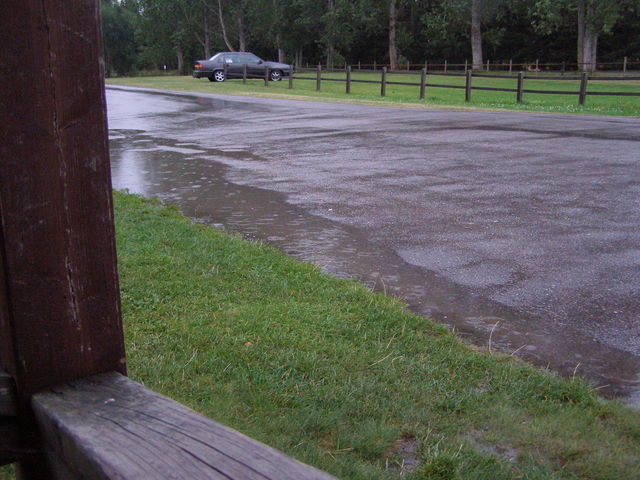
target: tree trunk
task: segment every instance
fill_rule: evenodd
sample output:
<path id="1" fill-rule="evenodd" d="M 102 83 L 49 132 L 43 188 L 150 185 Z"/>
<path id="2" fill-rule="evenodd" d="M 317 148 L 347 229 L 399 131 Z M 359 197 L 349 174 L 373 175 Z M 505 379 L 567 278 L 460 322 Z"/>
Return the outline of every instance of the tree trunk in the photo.
<path id="1" fill-rule="evenodd" d="M 578 70 L 583 71 L 584 69 L 584 41 L 586 10 L 585 0 L 578 0 L 577 6 L 578 22 L 578 29 L 577 52 L 577 56 Z"/>
<path id="2" fill-rule="evenodd" d="M 281 47 L 281 35 L 279 32 L 276 36 L 276 44 L 278 56 L 278 62 L 283 63 L 284 63 L 285 59 L 285 53 L 283 49 Z"/>
<path id="3" fill-rule="evenodd" d="M 398 66 L 398 54 L 396 40 L 396 35 L 397 31 L 396 27 L 397 21 L 397 9 L 396 0 L 390 0 L 389 5 L 389 50 L 390 70 L 397 70 Z"/>
<path id="4" fill-rule="evenodd" d="M 594 24 L 595 18 L 595 6 L 593 0 L 578 0 L 578 59 L 579 69 L 584 72 L 592 72 L 596 70 L 597 64 L 597 57 L 598 31 Z"/>
<path id="5" fill-rule="evenodd" d="M 235 50 L 229 41 L 227 36 L 226 29 L 223 16 L 222 5 L 221 0 L 218 0 L 218 11 L 219 21 L 221 29 L 224 42 L 229 50 L 230 51 L 235 51 Z"/>
<path id="6" fill-rule="evenodd" d="M 335 29 L 334 25 L 335 19 L 333 18 L 334 4 L 334 0 L 328 0 L 328 10 L 330 15 L 329 19 L 328 30 L 327 53 L 327 68 L 331 68 L 333 64 L 334 42 Z"/>
<path id="7" fill-rule="evenodd" d="M 182 75 L 184 70 L 184 56 L 183 47 L 180 43 L 175 46 L 175 51 L 177 59 L 177 65 L 178 75 Z"/>
<path id="8" fill-rule="evenodd" d="M 481 0 L 472 0 L 471 11 L 471 33 L 472 55 L 473 70 L 482 70 L 483 66 L 482 40 L 481 27 Z"/>
<path id="9" fill-rule="evenodd" d="M 210 41 L 209 30 L 210 32 L 209 23 L 209 9 L 205 6 L 204 12 L 203 27 L 203 39 L 204 53 L 205 59 L 209 59 L 211 55 L 210 48 Z"/>
<path id="10" fill-rule="evenodd" d="M 246 35 L 244 27 L 244 7 L 241 3 L 238 8 L 238 31 L 239 51 L 244 52 L 246 51 Z"/>

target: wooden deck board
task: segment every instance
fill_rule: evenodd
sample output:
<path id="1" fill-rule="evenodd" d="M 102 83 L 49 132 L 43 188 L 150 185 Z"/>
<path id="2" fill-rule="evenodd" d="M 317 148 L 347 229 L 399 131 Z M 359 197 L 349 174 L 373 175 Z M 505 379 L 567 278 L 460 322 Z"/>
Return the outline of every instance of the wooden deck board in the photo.
<path id="1" fill-rule="evenodd" d="M 151 479 L 312 480 L 336 480 L 332 476 L 289 457 L 278 451 L 197 413 L 132 381 L 116 372 L 94 376 L 43 392 L 34 396 L 32 403 L 41 429 L 48 454 L 74 474 L 97 479 Z"/>

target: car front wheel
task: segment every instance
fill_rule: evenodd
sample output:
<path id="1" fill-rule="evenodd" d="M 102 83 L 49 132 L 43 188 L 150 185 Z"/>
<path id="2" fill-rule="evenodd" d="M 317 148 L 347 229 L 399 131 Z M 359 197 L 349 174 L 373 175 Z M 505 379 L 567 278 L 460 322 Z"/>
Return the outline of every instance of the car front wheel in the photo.
<path id="1" fill-rule="evenodd" d="M 213 75 L 213 81 L 218 82 L 224 82 L 225 80 L 225 76 L 224 71 L 215 71 Z"/>
<path id="2" fill-rule="evenodd" d="M 274 70 L 270 72 L 270 79 L 275 82 L 280 81 L 282 78 L 282 72 L 278 70 Z"/>

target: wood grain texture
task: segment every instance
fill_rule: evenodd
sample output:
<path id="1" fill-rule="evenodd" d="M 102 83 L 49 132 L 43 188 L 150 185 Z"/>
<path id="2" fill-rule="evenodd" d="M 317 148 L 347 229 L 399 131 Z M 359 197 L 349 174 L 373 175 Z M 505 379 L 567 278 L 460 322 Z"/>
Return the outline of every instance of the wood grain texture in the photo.
<path id="1" fill-rule="evenodd" d="M 119 300 L 107 140 L 99 9 L 99 0 L 3 0 L 1 23 L 3 73 L 0 77 L 0 180 L 0 303 L 0 365 L 15 378 L 20 399 L 48 386 L 105 371 L 125 371 Z"/>
<path id="2" fill-rule="evenodd" d="M 72 473 L 82 478 L 103 479 L 156 479 L 311 480 L 335 480 L 335 477 L 302 463 L 227 427 L 211 420 L 112 371 L 34 395 L 32 402 L 48 454 L 62 460 Z"/>

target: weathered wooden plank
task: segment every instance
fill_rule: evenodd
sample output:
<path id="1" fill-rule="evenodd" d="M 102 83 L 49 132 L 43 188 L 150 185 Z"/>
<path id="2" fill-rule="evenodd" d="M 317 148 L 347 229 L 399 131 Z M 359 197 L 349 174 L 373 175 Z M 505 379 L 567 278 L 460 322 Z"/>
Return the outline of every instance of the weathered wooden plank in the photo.
<path id="1" fill-rule="evenodd" d="M 0 76 L 0 124 L 0 223 L 0 268 L 4 284 L 0 286 L 0 365 L 15 378 L 21 399 L 48 386 L 100 372 L 114 370 L 125 372 L 124 351 L 120 317 L 103 83 L 102 50 L 98 0 L 2 0 L 3 71 L 8 73 Z"/>
<path id="2" fill-rule="evenodd" d="M 305 480 L 330 480 L 335 478 L 205 417 L 116 373 L 98 375 L 35 395 L 32 401 L 48 454 L 63 460 L 71 471 L 82 478 L 103 479 L 162 479 Z"/>

